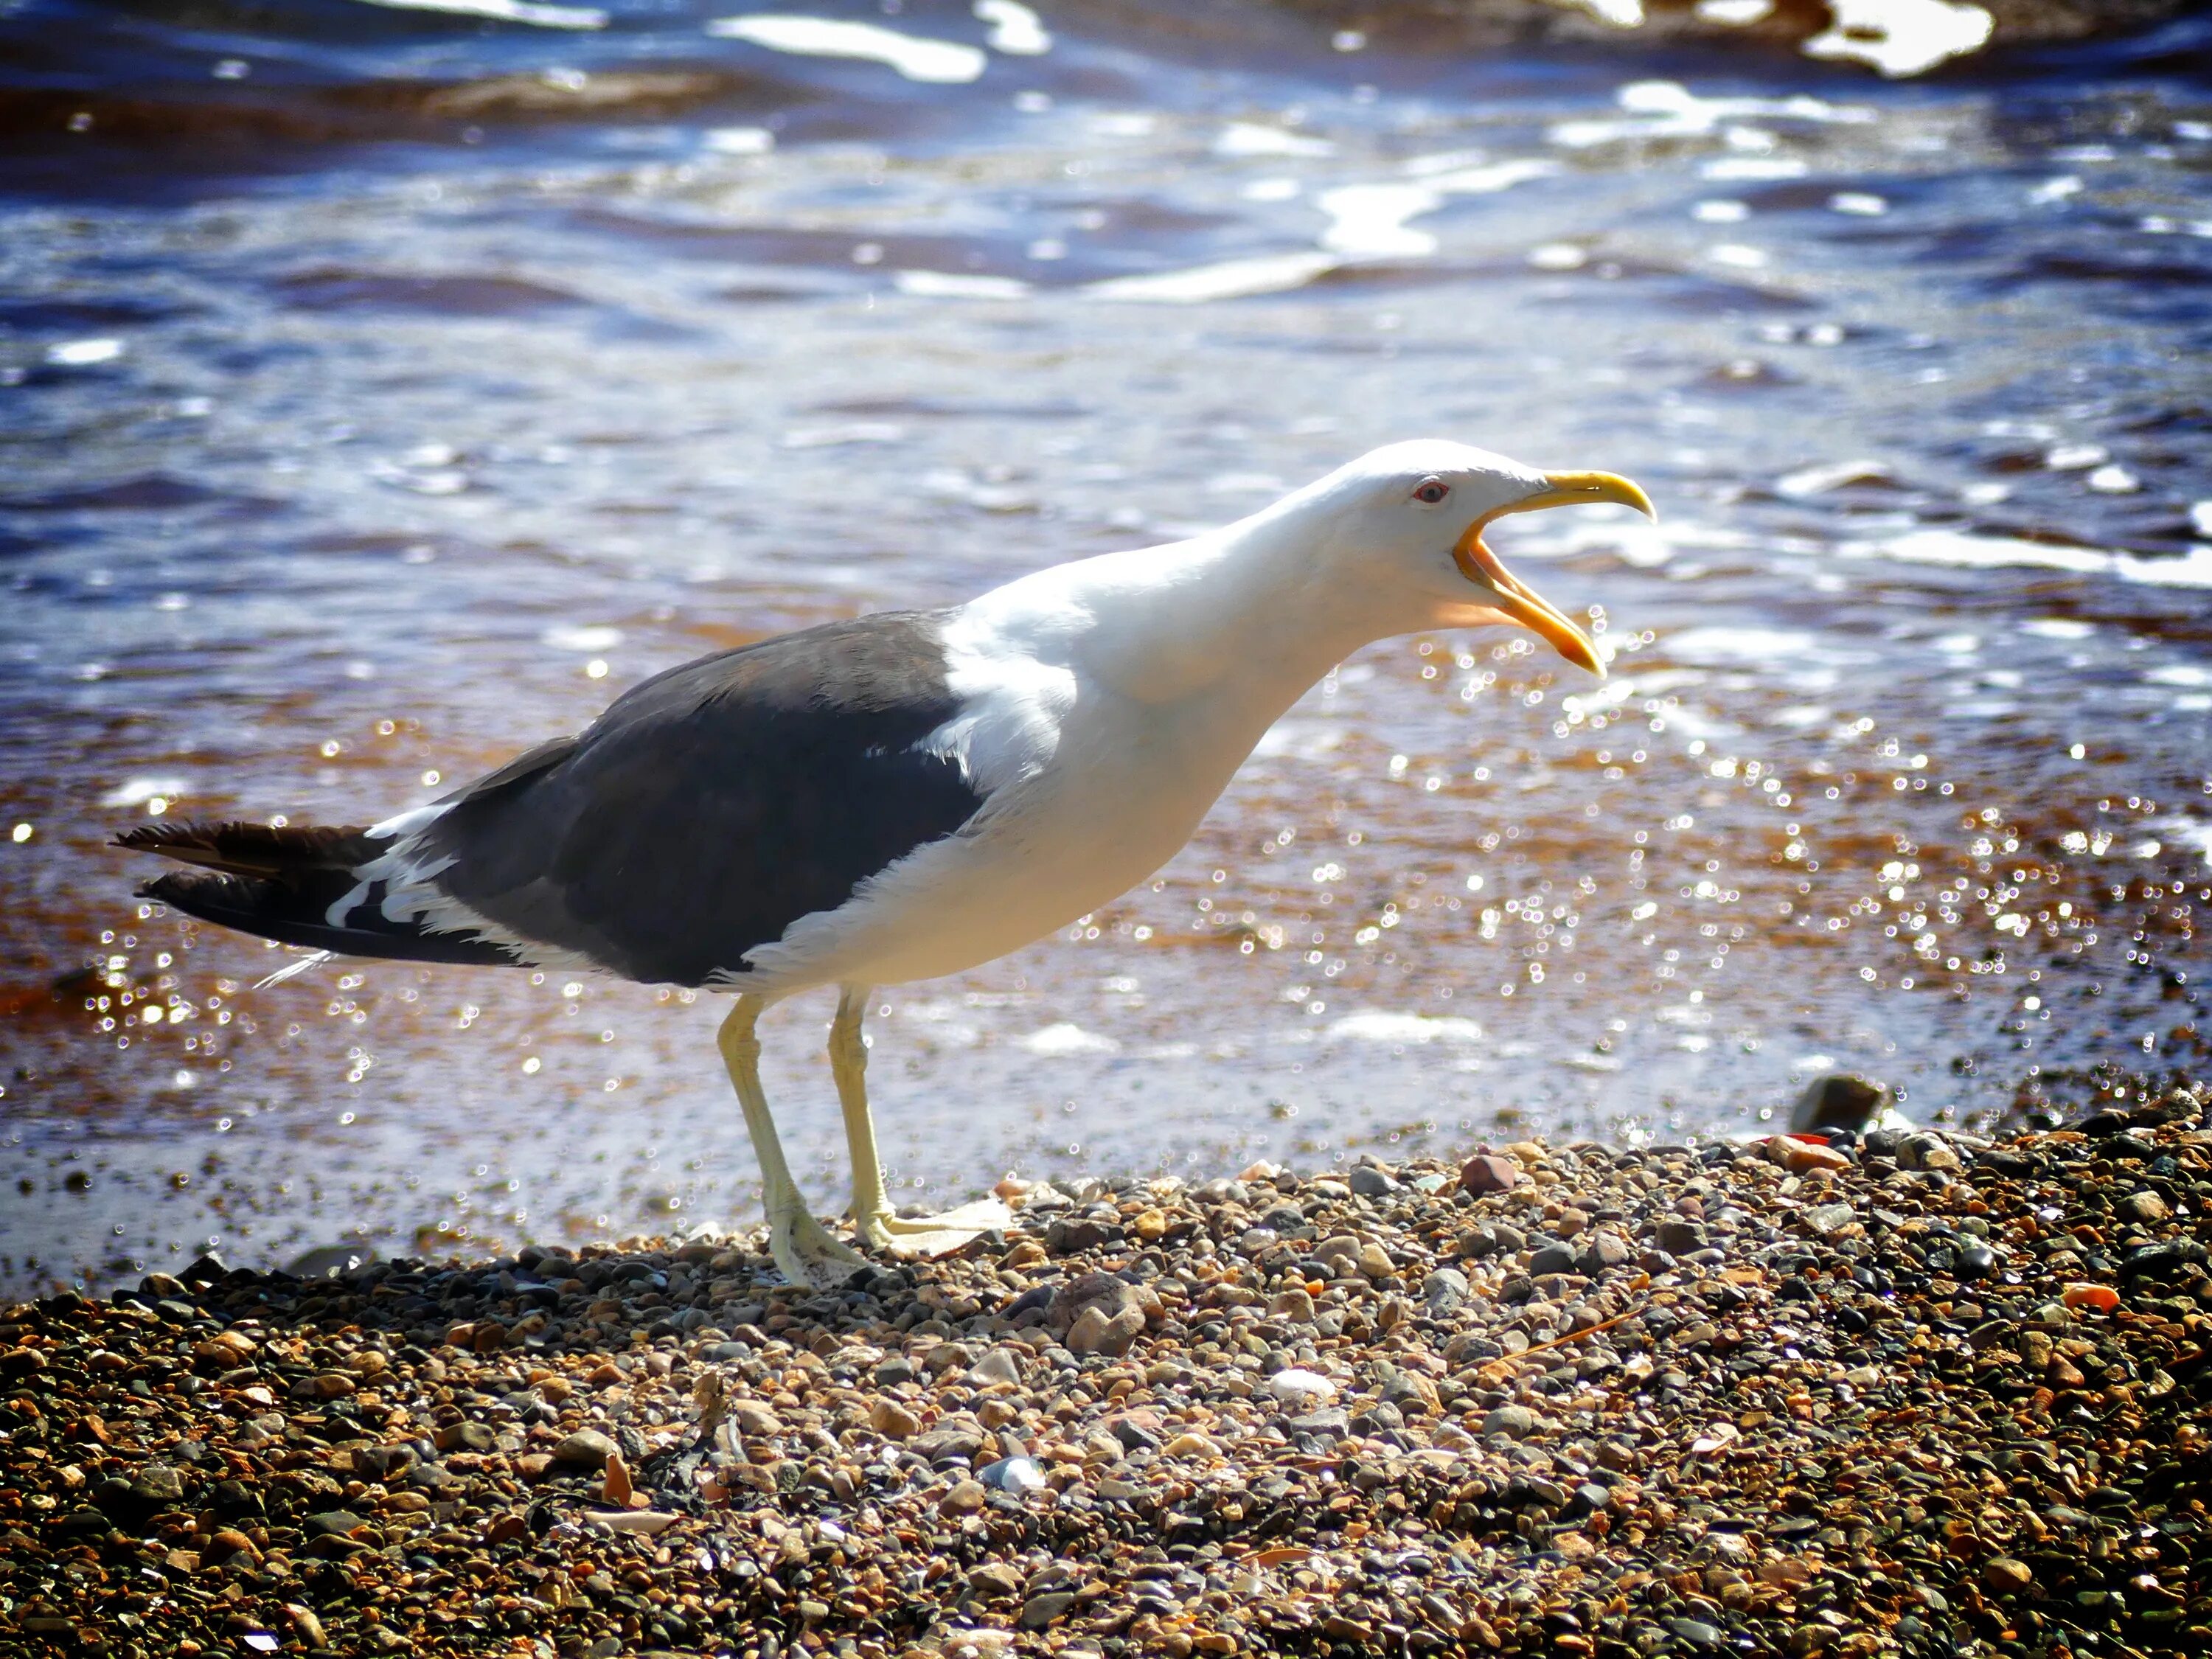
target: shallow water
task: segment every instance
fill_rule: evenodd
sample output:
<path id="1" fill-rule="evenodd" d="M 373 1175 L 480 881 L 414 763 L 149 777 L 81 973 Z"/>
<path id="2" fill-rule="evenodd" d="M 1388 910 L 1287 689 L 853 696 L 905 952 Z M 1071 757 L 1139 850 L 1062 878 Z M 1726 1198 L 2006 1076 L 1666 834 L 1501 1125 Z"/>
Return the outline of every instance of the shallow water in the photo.
<path id="1" fill-rule="evenodd" d="M 819 32 L 710 33 L 736 4 L 618 9 L 597 29 L 327 1 L 269 9 L 18 7 L 0 27 L 0 1286 L 115 1278 L 204 1247 L 259 1263 L 318 1244 L 589 1236 L 757 1215 L 756 1171 L 709 1040 L 714 1010 L 668 992 L 528 974 L 343 963 L 257 990 L 286 953 L 141 911 L 110 835 L 152 814 L 368 822 L 587 720 L 624 684 L 704 650 L 876 606 L 950 602 L 1038 564 L 1218 524 L 1383 441 L 1432 434 L 1639 478 L 1662 508 L 1658 528 L 1605 510 L 1511 520 L 1492 540 L 1549 598 L 1601 623 L 1614 673 L 1600 686 L 1506 634 L 1407 639 L 1360 653 L 1285 719 L 1173 865 L 1082 927 L 963 978 L 883 993 L 872 1073 L 888 1158 L 909 1200 L 965 1194 L 1002 1172 L 1221 1171 L 1522 1133 L 1667 1139 L 1753 1127 L 1831 1067 L 1887 1078 L 1916 1115 L 1978 1121 L 2067 1088 L 2081 1067 L 2191 1064 L 2212 878 L 2211 89 L 2172 40 L 1899 84 L 1772 55 L 1352 52 L 1259 7 L 1067 6 L 1027 30 L 1018 8 L 808 9 L 884 31 L 864 59 L 805 55 Z M 833 1209 L 843 1156 L 813 999 L 770 1017 L 769 1084 L 802 1180 Z"/>

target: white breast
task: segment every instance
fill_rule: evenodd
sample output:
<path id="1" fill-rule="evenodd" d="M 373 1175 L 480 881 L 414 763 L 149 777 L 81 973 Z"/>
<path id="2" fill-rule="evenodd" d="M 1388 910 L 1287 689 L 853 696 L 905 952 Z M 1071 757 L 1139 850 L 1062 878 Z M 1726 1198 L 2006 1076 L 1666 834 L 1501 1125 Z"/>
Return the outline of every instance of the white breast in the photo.
<path id="1" fill-rule="evenodd" d="M 1182 846 L 1262 731 L 1228 731 L 1199 710 L 1141 704 L 1106 686 L 1076 664 L 1066 647 L 1085 632 L 1079 617 L 967 616 L 948 630 L 955 685 L 967 706 L 925 744 L 958 760 L 987 802 L 961 834 L 921 848 L 864 884 L 842 907 L 799 919 L 778 942 L 749 952 L 746 986 L 775 994 L 826 982 L 898 983 L 963 971 L 1027 945 L 1104 903 L 1153 872 Z"/>

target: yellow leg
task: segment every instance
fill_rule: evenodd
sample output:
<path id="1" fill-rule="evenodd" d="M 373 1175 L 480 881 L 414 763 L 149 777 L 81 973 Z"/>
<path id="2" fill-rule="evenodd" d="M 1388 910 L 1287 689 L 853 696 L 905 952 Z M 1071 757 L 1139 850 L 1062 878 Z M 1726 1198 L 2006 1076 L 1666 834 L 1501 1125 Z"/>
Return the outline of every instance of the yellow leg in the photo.
<path id="1" fill-rule="evenodd" d="M 758 1064 L 761 1050 L 755 1027 L 767 1004 L 756 995 L 742 994 L 718 1031 L 718 1045 L 741 1106 L 763 1178 L 763 1195 L 770 1231 L 770 1251 L 778 1267 L 793 1286 L 817 1288 L 843 1282 L 865 1260 L 836 1238 L 808 1212 L 803 1196 L 790 1174 L 760 1081 Z"/>
<path id="2" fill-rule="evenodd" d="M 854 1181 L 852 1211 L 860 1238 L 872 1248 L 906 1255 L 934 1256 L 959 1249 L 981 1232 L 1008 1225 L 1012 1213 L 995 1199 L 981 1200 L 937 1216 L 902 1218 L 894 1212 L 884 1185 L 865 1082 L 866 1051 L 861 1028 L 867 995 L 866 987 L 844 987 L 831 1030 L 829 1051 L 849 1145 Z"/>

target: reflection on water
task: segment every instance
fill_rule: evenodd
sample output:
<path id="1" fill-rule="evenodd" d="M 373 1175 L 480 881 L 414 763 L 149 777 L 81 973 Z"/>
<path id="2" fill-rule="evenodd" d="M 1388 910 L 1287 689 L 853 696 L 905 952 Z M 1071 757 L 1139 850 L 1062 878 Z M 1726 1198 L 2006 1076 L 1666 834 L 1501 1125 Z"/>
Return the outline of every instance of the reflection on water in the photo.
<path id="1" fill-rule="evenodd" d="M 1253 9 L 1244 51 L 1187 38 L 1172 8 L 623 8 L 471 4 L 477 17 L 328 0 L 286 12 L 204 8 L 189 32 L 131 9 L 78 9 L 72 40 L 9 19 L 0 234 L 0 745 L 6 1281 L 112 1276 L 214 1238 L 246 1261 L 341 1239 L 582 1234 L 751 1214 L 754 1168 L 692 998 L 546 975 L 347 963 L 256 990 L 285 953 L 139 910 L 108 836 L 152 814 L 368 822 L 588 719 L 625 683 L 702 651 L 877 605 L 947 602 L 1041 563 L 1223 522 L 1380 441 L 1432 434 L 1641 479 L 1665 516 L 1516 519 L 1498 544 L 1615 653 L 1601 685 L 1505 634 L 1396 641 L 1345 663 L 1273 731 L 1198 838 L 1160 877 L 1060 938 L 962 979 L 884 991 L 872 1032 L 887 1152 L 910 1186 L 964 1189 L 1006 1169 L 1219 1171 L 1261 1153 L 1306 1161 L 1512 1131 L 1662 1139 L 1754 1126 L 1820 1071 L 1859 1066 L 1900 1084 L 1917 1114 L 1996 1114 L 2081 1066 L 2191 1061 L 2212 871 L 2212 455 L 2201 368 L 2212 276 L 2212 96 L 2171 64 L 2081 57 L 2064 76 L 1905 84 L 1768 57 L 1396 56 Z M 830 1207 L 842 1151 L 812 1000 L 770 1018 L 770 1086 L 818 1206 Z"/>

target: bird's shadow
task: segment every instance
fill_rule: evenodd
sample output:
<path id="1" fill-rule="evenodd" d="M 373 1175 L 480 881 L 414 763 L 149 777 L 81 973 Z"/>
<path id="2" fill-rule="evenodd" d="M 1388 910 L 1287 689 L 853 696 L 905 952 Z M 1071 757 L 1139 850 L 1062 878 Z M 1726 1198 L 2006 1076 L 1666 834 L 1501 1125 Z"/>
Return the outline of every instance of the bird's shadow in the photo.
<path id="1" fill-rule="evenodd" d="M 973 1361 L 992 1345 L 1046 1322 L 1054 1291 L 1084 1264 L 1043 1261 L 1027 1272 L 1028 1287 L 994 1297 L 938 1262 L 873 1262 L 833 1288 L 781 1284 L 767 1256 L 732 1242 L 699 1242 L 659 1249 L 592 1248 L 580 1255 L 536 1245 L 486 1261 L 360 1259 L 361 1250 L 336 1248 L 297 1258 L 292 1269 L 234 1269 L 207 1255 L 175 1275 L 153 1274 L 113 1300 L 187 1330 L 196 1343 L 228 1328 L 297 1358 L 262 1364 L 258 1381 L 281 1383 L 282 1438 L 292 1448 L 331 1455 L 347 1449 L 435 1499 L 445 1455 L 499 1446 L 498 1428 L 555 1426 L 578 1384 L 662 1377 L 693 1386 L 694 1408 L 678 1438 L 655 1446 L 632 1424 L 606 1425 L 635 1492 L 664 1515 L 771 1507 L 806 1511 L 836 1501 L 834 1492 L 807 1491 L 800 1465 L 787 1462 L 767 1486 L 715 1481 L 713 1472 L 744 1462 L 720 1406 L 724 1377 L 760 1387 L 793 1364 L 821 1370 L 823 1385 L 872 1389 Z M 343 1397 L 318 1394 L 318 1380 L 363 1347 L 376 1351 L 409 1395 L 460 1404 L 459 1419 L 414 1433 Z M 523 1524 L 540 1534 L 563 1521 L 605 1517 L 604 1473 L 543 1460 L 527 1473 Z M 994 1254 L 1006 1240 L 985 1235 L 960 1255 Z M 939 1339 L 921 1362 L 907 1358 L 915 1336 Z"/>

